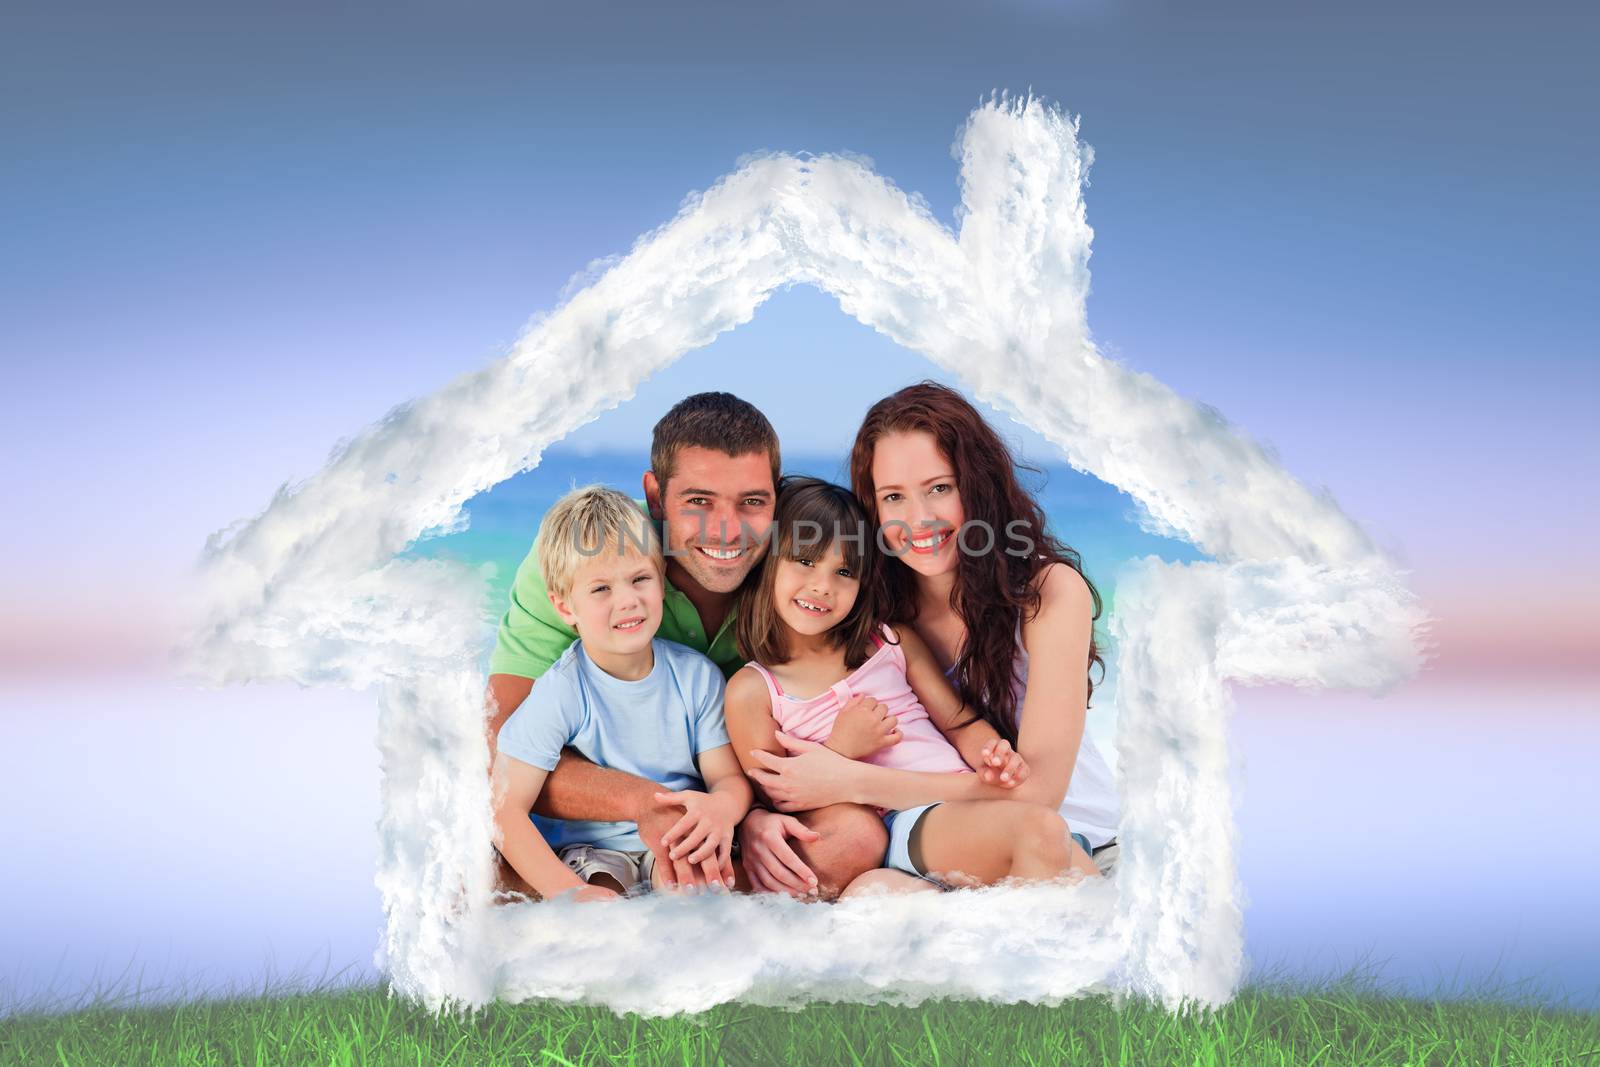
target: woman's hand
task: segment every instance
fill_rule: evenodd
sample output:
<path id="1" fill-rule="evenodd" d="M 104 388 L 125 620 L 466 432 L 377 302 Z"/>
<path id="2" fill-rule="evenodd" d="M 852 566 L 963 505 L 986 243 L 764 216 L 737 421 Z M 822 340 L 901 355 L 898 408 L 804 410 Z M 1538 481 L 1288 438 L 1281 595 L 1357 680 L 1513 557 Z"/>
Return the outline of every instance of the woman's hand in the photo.
<path id="1" fill-rule="evenodd" d="M 761 808 L 753 808 L 740 826 L 741 861 L 752 887 L 760 892 L 785 892 L 794 897 L 804 899 L 816 893 L 818 882 L 814 873 L 788 842 L 788 838 L 809 842 L 820 840 L 821 836 L 792 816 L 773 813 Z"/>
<path id="2" fill-rule="evenodd" d="M 887 706 L 864 694 L 854 694 L 837 713 L 826 747 L 850 759 L 864 759 L 899 742 L 903 736 L 899 730 L 897 717 L 889 712 Z"/>
<path id="3" fill-rule="evenodd" d="M 1004 738 L 998 738 L 985 744 L 981 752 L 980 765 L 976 768 L 983 782 L 1005 788 L 1015 788 L 1025 780 L 1030 772 L 1026 762 Z"/>
<path id="4" fill-rule="evenodd" d="M 854 771 L 858 763 L 822 745 L 798 739 L 779 731 L 774 736 L 791 756 L 780 757 L 759 749 L 751 750 L 751 757 L 759 765 L 748 772 L 762 788 L 775 807 L 782 812 L 805 811 L 841 802 L 853 802 Z"/>

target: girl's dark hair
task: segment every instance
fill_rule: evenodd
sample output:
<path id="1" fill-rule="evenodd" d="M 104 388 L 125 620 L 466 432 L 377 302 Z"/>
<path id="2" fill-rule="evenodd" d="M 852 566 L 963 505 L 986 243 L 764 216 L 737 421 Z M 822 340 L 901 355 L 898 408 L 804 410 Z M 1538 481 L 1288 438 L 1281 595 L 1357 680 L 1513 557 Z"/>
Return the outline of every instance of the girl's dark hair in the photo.
<path id="1" fill-rule="evenodd" d="M 742 655 L 764 665 L 785 663 L 790 659 L 786 630 L 773 607 L 773 589 L 780 560 L 817 561 L 837 542 L 847 566 L 860 581 L 860 590 L 851 611 L 828 632 L 832 645 L 844 649 L 846 665 L 853 670 L 869 658 L 873 650 L 872 636 L 880 618 L 874 595 L 880 563 L 874 542 L 874 527 L 855 496 L 844 487 L 809 477 L 788 475 L 779 481 L 770 544 L 755 580 L 744 583 L 736 609 L 736 638 Z"/>
<path id="2" fill-rule="evenodd" d="M 850 463 L 853 492 L 869 514 L 874 532 L 879 520 L 872 466 L 875 444 L 885 434 L 920 430 L 932 435 L 943 455 L 951 462 L 966 521 L 986 523 L 994 535 L 992 551 L 972 554 L 960 552 L 949 606 L 965 623 L 966 639 L 956 660 L 954 676 L 962 699 L 1014 746 L 1017 740 L 1018 705 L 1013 687 L 1017 622 L 1037 616 L 1041 601 L 1035 578 L 1051 563 L 1065 563 L 1083 576 L 1092 597 L 1091 635 L 1086 674 L 1086 700 L 1093 695 L 1095 665 L 1104 673 L 1104 662 L 1092 628 L 1102 612 L 1101 596 L 1084 573 L 1078 553 L 1048 532 L 1042 508 L 1018 482 L 1015 462 L 1008 447 L 971 404 L 957 391 L 934 381 L 922 381 L 881 400 L 868 411 L 853 446 Z M 885 563 L 875 569 L 877 584 L 874 599 L 885 608 L 887 623 L 911 623 L 919 611 L 910 567 Z M 1014 546 L 1023 542 L 1032 546 L 1028 552 Z"/>

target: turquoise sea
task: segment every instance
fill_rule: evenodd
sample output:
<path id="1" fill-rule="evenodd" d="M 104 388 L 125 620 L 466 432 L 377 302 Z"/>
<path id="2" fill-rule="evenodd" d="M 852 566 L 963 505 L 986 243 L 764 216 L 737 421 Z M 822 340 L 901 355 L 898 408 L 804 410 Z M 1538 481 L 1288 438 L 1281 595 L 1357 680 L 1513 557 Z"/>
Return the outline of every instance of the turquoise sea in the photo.
<path id="1" fill-rule="evenodd" d="M 466 529 L 419 540 L 407 554 L 412 557 L 450 559 L 476 567 L 491 565 L 491 603 L 503 606 L 516 568 L 525 556 L 541 516 L 561 496 L 574 487 L 597 482 L 642 498 L 641 478 L 649 463 L 647 451 L 583 454 L 551 450 L 537 467 L 515 476 L 472 498 L 465 506 Z M 1167 561 L 1186 562 L 1208 558 L 1187 542 L 1147 532 L 1138 523 L 1138 505 L 1131 497 L 1106 483 L 1062 464 L 1021 471 L 1024 486 L 1035 493 L 1044 508 L 1052 532 L 1081 554 L 1084 569 L 1103 596 L 1105 611 L 1099 624 L 1102 635 L 1113 604 L 1116 573 L 1127 560 L 1153 555 Z M 810 475 L 848 486 L 847 457 L 819 455 L 785 456 L 784 473 Z"/>

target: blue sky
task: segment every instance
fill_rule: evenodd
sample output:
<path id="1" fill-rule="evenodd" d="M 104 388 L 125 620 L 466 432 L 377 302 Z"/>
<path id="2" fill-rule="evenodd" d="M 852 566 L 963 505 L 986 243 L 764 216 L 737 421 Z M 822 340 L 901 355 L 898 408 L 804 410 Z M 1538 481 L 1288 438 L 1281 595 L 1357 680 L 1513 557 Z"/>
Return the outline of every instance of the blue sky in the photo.
<path id="1" fill-rule="evenodd" d="M 258 510 L 280 483 L 312 474 L 334 444 L 398 404 L 496 357 L 590 260 L 619 253 L 751 151 L 856 151 L 954 225 L 957 192 L 950 146 L 970 107 L 993 89 L 1041 92 L 1079 114 L 1096 155 L 1087 201 L 1096 236 L 1089 321 L 1105 350 L 1219 410 L 1280 450 L 1291 471 L 1334 494 L 1404 560 L 1443 568 L 1436 591 L 1478 601 L 1600 587 L 1600 571 L 1580 558 L 1595 528 L 1575 487 L 1597 442 L 1590 410 L 1597 380 L 1589 258 L 1598 234 L 1593 198 L 1596 16 L 1584 7 L 1347 4 L 1307 13 L 1275 5 L 1018 4 L 678 8 L 618 5 L 583 13 L 552 5 L 95 8 L 12 10 L 0 40 L 0 116 L 5 132 L 1 347 L 11 376 L 0 406 L 0 436 L 25 515 L 11 560 L 54 556 L 66 582 L 105 576 L 107 521 L 124 555 L 174 568 L 213 530 Z M 776 398 L 770 413 L 793 448 L 837 448 L 869 399 L 929 368 L 854 324 L 814 293 L 778 296 L 754 324 L 662 383 L 682 392 L 719 385 Z M 821 408 L 791 382 L 795 357 L 857 400 Z M 664 393 L 617 414 L 615 433 L 646 428 L 670 400 Z M 48 597 L 31 563 L 5 579 Z M 1460 584 L 1493 555 L 1488 592 Z"/>

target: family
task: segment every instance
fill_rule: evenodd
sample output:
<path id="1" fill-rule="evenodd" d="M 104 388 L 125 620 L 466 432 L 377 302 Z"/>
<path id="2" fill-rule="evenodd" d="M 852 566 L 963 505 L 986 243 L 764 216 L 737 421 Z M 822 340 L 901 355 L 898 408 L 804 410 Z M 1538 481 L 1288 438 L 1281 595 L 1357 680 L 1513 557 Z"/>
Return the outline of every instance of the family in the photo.
<path id="1" fill-rule="evenodd" d="M 1019 483 L 1011 450 L 959 392 L 927 380 L 887 396 L 868 410 L 849 454 L 850 488 L 781 472 L 779 441 L 770 423 L 753 405 L 721 391 L 683 399 L 655 425 L 643 501 L 599 485 L 573 490 L 548 511 L 517 574 L 489 666 L 488 730 L 500 887 L 506 894 L 597 901 L 663 889 L 771 892 L 816 899 L 1103 876 L 1116 865 L 1119 812 L 1114 777 L 1084 726 L 1100 655 L 1092 628 L 1102 605 L 1075 552 L 1046 531 L 1042 508 Z"/>

